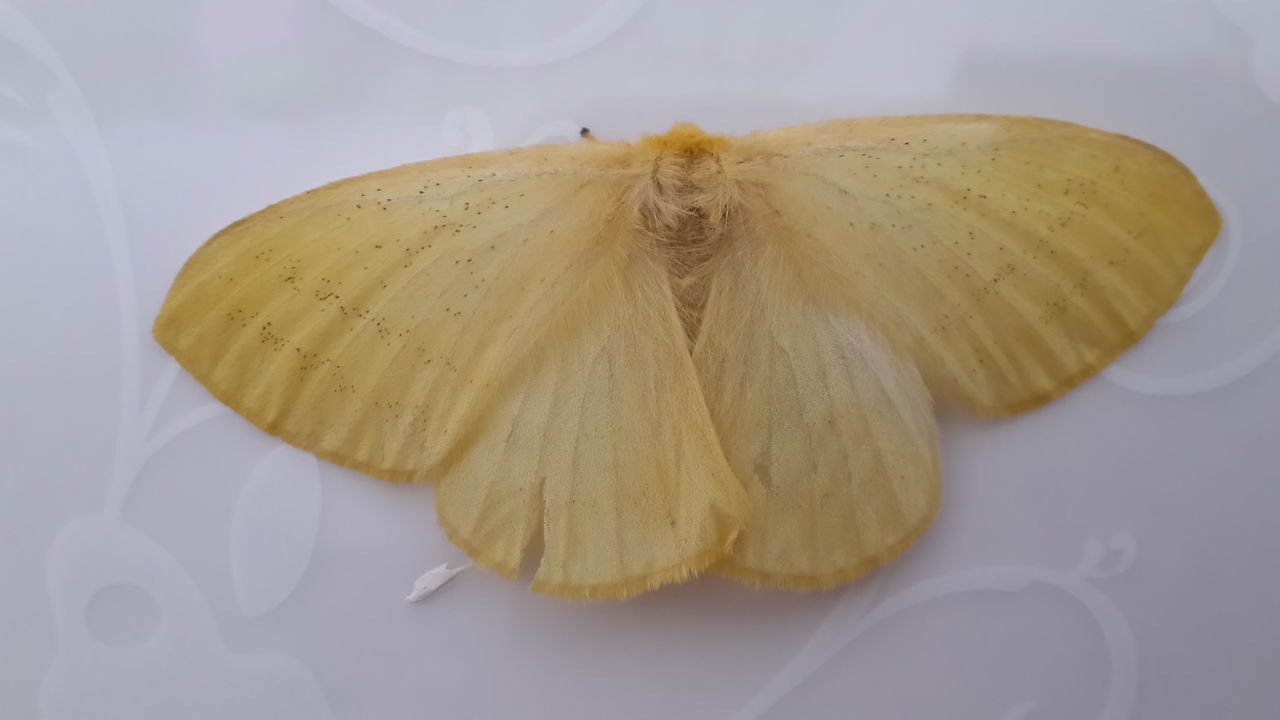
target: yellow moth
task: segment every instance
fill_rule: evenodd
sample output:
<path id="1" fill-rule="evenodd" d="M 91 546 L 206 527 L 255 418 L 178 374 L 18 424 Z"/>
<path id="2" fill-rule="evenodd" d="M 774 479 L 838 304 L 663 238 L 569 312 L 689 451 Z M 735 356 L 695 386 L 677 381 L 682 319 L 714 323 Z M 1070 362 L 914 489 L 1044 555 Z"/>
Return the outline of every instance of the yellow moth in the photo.
<path id="1" fill-rule="evenodd" d="M 1188 168 L 1157 148 L 1124 136 L 1050 119 L 985 115 L 936 115 L 834 121 L 733 137 L 714 136 L 684 123 L 635 143 L 593 141 L 476 154 L 411 164 L 340 181 L 290 198 L 227 227 L 194 253 L 175 281 L 153 329 L 156 339 L 215 396 L 264 430 L 328 460 L 389 481 L 436 481 L 437 518 L 449 537 L 480 565 L 515 578 L 531 544 L 542 543 L 533 590 L 578 598 L 625 597 L 708 570 L 759 585 L 804 589 L 845 584 L 898 555 L 924 532 L 941 501 L 934 401 L 991 417 L 1035 409 L 1084 381 L 1137 341 L 1176 298 L 1221 226 L 1215 207 Z"/>

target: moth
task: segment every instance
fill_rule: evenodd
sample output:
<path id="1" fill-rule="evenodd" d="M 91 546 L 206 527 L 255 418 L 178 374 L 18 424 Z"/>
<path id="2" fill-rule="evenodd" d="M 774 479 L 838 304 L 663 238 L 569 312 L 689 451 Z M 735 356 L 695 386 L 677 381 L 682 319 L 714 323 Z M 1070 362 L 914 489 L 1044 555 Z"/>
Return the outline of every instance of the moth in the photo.
<path id="1" fill-rule="evenodd" d="M 941 501 L 935 401 L 981 416 L 1007 416 L 1040 407 L 1083 382 L 1136 342 L 1174 301 L 1220 228 L 1220 215 L 1191 172 L 1175 158 L 1144 142 L 1067 122 L 1018 116 L 939 115 L 840 120 L 725 138 L 686 123 L 634 143 L 589 141 L 480 153 L 411 164 L 336 182 L 280 202 L 222 229 L 181 270 L 154 325 L 154 337 L 212 394 L 263 430 L 329 461 L 396 483 L 434 480 L 437 519 L 449 538 L 478 564 L 514 579 L 530 546 L 542 546 L 532 590 L 575 598 L 619 598 L 709 571 L 759 585 L 806 590 L 845 584 L 902 553 L 927 529 Z"/>

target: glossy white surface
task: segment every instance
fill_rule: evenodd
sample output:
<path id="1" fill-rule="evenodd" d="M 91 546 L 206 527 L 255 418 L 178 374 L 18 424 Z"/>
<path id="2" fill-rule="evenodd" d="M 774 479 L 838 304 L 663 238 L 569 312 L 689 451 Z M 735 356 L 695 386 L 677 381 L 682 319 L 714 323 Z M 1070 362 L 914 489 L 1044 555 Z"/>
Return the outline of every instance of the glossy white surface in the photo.
<path id="1" fill-rule="evenodd" d="M 1270 0 L 1131 0 L 792 3 L 581 0 L 517 4 L 395 0 L 234 0 L 202 3 L 0 0 L 0 298 L 8 341 L 0 351 L 0 718 L 467 718 L 971 718 L 1188 720 L 1280 717 L 1280 441 L 1280 6 Z M 1142 343 L 1099 377 L 1043 411 L 1001 422 L 943 419 L 946 500 L 936 526 L 899 562 L 844 591 L 793 596 L 706 578 L 624 603 L 583 604 L 538 596 L 480 569 L 467 572 L 420 604 L 402 601 L 414 578 L 437 564 L 466 562 L 434 525 L 430 487 L 391 487 L 283 446 L 217 404 L 151 341 L 146 330 L 181 262 L 217 228 L 282 197 L 340 177 L 426 157 L 573 137 L 581 124 L 608 138 L 631 138 L 688 119 L 725 133 L 847 116 L 952 111 L 1005 112 L 1059 117 L 1137 136 L 1171 151 L 1195 170 L 1223 210 L 1227 227 L 1180 303 Z"/>

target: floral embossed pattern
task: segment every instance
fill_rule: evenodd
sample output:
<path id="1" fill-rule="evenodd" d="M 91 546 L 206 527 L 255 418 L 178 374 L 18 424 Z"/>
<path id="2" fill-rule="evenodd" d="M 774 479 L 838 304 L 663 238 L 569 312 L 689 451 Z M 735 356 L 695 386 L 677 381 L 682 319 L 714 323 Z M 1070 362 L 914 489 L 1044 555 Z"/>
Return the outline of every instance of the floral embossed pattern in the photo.
<path id="1" fill-rule="evenodd" d="M 563 0 L 531 6 L 366 0 L 87 5 L 0 0 L 0 294 L 9 340 L 0 354 L 0 533 L 6 595 L 0 601 L 0 717 L 134 718 L 588 717 L 1150 719 L 1280 717 L 1280 626 L 1271 619 L 1280 601 L 1280 531 L 1271 517 L 1280 500 L 1280 291 L 1273 279 L 1280 268 L 1280 99 L 1275 72 L 1280 18 L 1269 0 L 826 3 Z M 1141 343 L 1063 401 L 1014 421 L 941 420 L 947 501 L 934 529 L 897 563 L 842 591 L 798 595 L 753 590 L 711 579 L 604 606 L 544 599 L 483 572 L 468 572 L 420 604 L 402 602 L 414 579 L 433 566 L 464 561 L 432 521 L 430 487 L 380 484 L 280 445 L 213 401 L 145 333 L 180 263 L 216 229 L 277 199 L 331 179 L 434 156 L 574 138 L 584 124 L 602 138 L 630 138 L 686 120 L 725 134 L 846 116 L 973 111 L 1053 116 L 1147 139 L 1184 160 L 1205 183 L 1226 225 L 1177 305 Z"/>

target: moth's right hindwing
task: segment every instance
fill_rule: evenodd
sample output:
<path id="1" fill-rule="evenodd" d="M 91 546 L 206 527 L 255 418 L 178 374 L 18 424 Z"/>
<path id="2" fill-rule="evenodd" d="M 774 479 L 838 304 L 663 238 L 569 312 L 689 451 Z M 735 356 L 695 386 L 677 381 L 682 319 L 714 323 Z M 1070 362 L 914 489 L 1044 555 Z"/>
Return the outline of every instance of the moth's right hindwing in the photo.
<path id="1" fill-rule="evenodd" d="M 785 243 L 753 226 L 740 224 L 732 228 L 732 247 L 717 269 L 695 355 L 714 422 L 732 469 L 746 488 L 751 504 L 750 521 L 730 554 L 715 568 L 723 574 L 757 584 L 797 589 L 821 588 L 848 582 L 897 556 L 916 540 L 930 523 L 939 505 L 939 462 L 932 402 L 914 365 L 891 349 L 875 330 L 817 293 L 799 265 L 785 255 Z"/>

